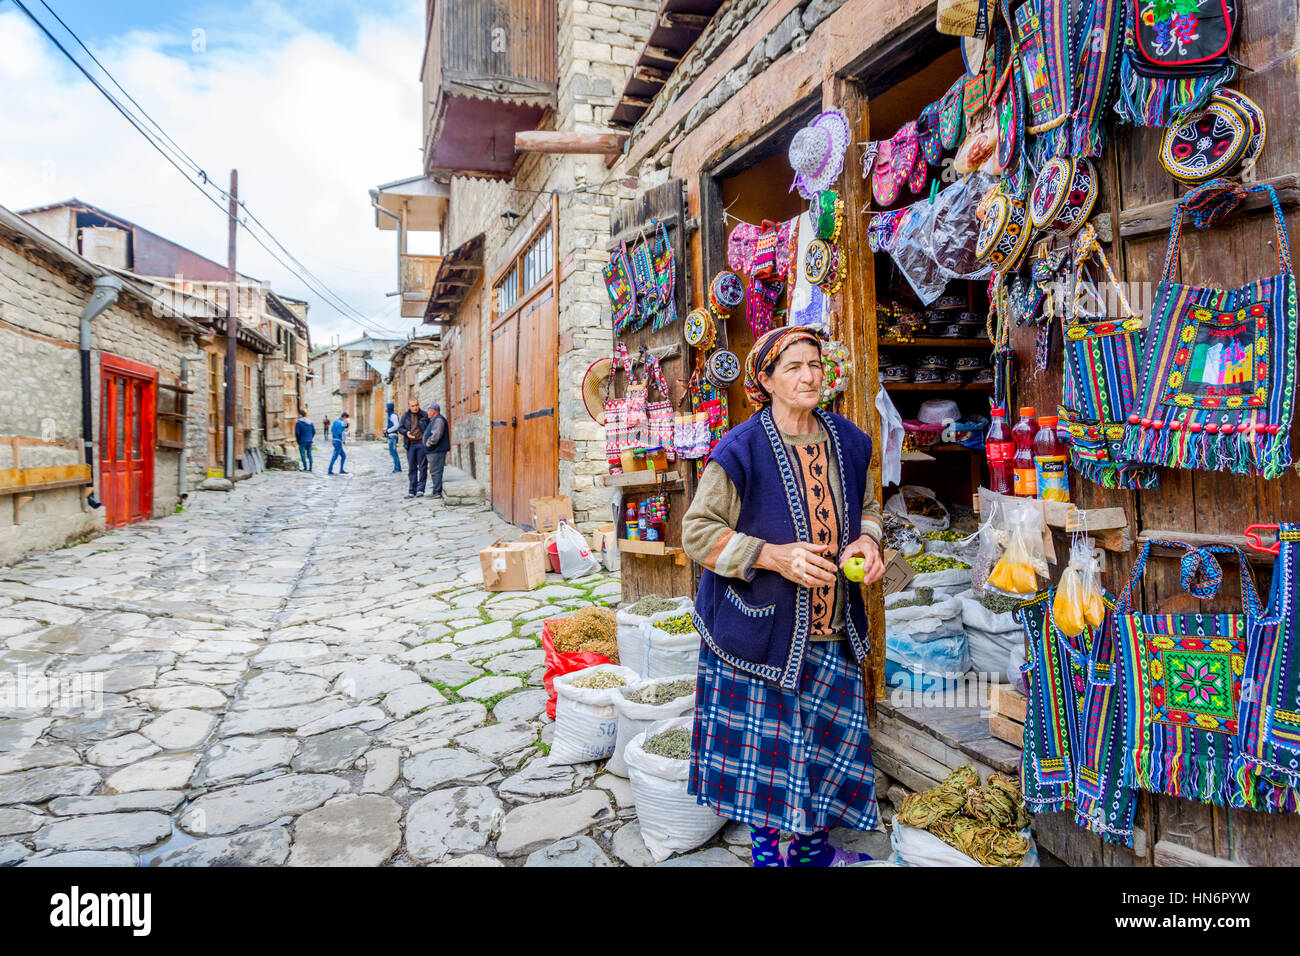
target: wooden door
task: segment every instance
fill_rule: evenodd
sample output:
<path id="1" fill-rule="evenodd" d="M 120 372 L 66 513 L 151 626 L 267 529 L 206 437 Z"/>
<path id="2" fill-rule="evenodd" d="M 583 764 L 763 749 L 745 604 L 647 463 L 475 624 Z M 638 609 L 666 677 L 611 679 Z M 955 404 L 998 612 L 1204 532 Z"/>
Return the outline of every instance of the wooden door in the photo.
<path id="1" fill-rule="evenodd" d="M 515 521 L 527 521 L 531 514 L 529 503 L 532 498 L 555 496 L 558 492 L 558 422 L 556 408 L 558 397 L 557 366 L 558 339 L 556 302 L 552 286 L 548 283 L 542 292 L 520 309 L 518 321 L 518 364 L 515 408 L 514 449 L 513 502 Z"/>
<path id="2" fill-rule="evenodd" d="M 504 321 L 493 330 L 491 341 L 491 373 L 492 377 L 490 433 L 491 449 L 491 484 L 493 509 L 507 521 L 515 521 L 514 495 L 515 435 L 518 424 L 516 407 L 519 312 Z"/>
<path id="3" fill-rule="evenodd" d="M 106 353 L 101 358 L 100 489 L 108 527 L 116 527 L 151 517 L 153 488 L 157 370 L 149 366 Z"/>

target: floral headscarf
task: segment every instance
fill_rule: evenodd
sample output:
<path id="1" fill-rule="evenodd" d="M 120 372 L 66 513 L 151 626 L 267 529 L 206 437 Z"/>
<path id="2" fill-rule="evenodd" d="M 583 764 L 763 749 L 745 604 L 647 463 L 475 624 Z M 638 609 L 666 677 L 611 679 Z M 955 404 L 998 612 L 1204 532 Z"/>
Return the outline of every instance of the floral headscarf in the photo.
<path id="1" fill-rule="evenodd" d="M 797 342 L 806 341 L 815 345 L 820 351 L 822 344 L 820 338 L 812 328 L 804 326 L 777 327 L 765 333 L 755 342 L 745 361 L 744 390 L 747 399 L 754 407 L 761 407 L 771 401 L 771 396 L 758 380 L 759 372 L 769 372 L 783 351 Z"/>

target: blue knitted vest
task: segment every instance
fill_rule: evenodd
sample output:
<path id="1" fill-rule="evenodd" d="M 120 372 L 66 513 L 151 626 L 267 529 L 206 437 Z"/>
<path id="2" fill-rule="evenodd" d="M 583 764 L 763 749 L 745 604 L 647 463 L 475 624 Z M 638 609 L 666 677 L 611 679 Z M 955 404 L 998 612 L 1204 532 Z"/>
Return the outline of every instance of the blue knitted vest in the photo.
<path id="1" fill-rule="evenodd" d="M 702 571 L 696 602 L 695 623 L 704 640 L 722 658 L 740 670 L 790 690 L 796 689 L 811 627 L 810 592 L 770 570 L 757 569 L 751 582 Z M 709 460 L 720 465 L 732 482 L 742 503 L 736 530 L 774 544 L 811 540 L 807 511 L 784 443 L 768 406 L 727 434 L 716 446 Z M 862 506 L 871 454 L 871 441 L 856 425 L 839 415 L 818 409 L 814 411 L 829 436 L 828 454 L 837 462 L 842 494 L 839 551 L 861 536 Z M 847 605 L 845 631 L 858 661 L 865 659 L 869 649 L 864 601 L 859 587 L 846 585 Z"/>

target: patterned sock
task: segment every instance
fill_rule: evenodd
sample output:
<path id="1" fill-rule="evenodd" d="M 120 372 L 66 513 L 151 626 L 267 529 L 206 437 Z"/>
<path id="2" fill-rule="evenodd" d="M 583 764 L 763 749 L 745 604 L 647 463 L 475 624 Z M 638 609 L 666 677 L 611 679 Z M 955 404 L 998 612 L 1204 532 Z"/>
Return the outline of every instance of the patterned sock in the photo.
<path id="1" fill-rule="evenodd" d="M 779 844 L 780 832 L 778 828 L 770 827 L 757 827 L 750 825 L 752 846 L 751 850 L 754 867 L 780 867 L 784 865 L 780 852 Z"/>
<path id="2" fill-rule="evenodd" d="M 828 842 L 829 830 L 820 830 L 810 834 L 796 834 L 790 844 L 788 851 L 787 865 L 791 867 L 826 867 L 834 856 L 834 850 Z"/>

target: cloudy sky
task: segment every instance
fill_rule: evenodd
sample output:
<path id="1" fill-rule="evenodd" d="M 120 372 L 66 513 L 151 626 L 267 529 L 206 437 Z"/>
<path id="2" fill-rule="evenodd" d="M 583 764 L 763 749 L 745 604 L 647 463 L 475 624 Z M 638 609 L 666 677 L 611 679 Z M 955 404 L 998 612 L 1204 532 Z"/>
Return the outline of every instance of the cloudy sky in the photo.
<path id="1" fill-rule="evenodd" d="M 233 166 L 240 170 L 240 196 L 296 257 L 340 296 L 377 325 L 404 334 L 416 320 L 399 318 L 396 296 L 395 233 L 376 230 L 367 189 L 420 173 L 420 63 L 423 47 L 422 0 L 227 0 L 119 0 L 45 0 L 148 113 L 223 187 Z M 225 215 L 182 178 L 12 3 L 0 2 L 0 205 L 20 209 L 77 197 L 161 234 L 221 263 L 227 259 Z M 239 271 L 271 281 L 275 290 L 309 301 L 313 344 L 357 336 L 361 326 L 329 307 L 241 232 Z M 88 61 L 39 0 L 23 0 L 66 46 Z"/>

